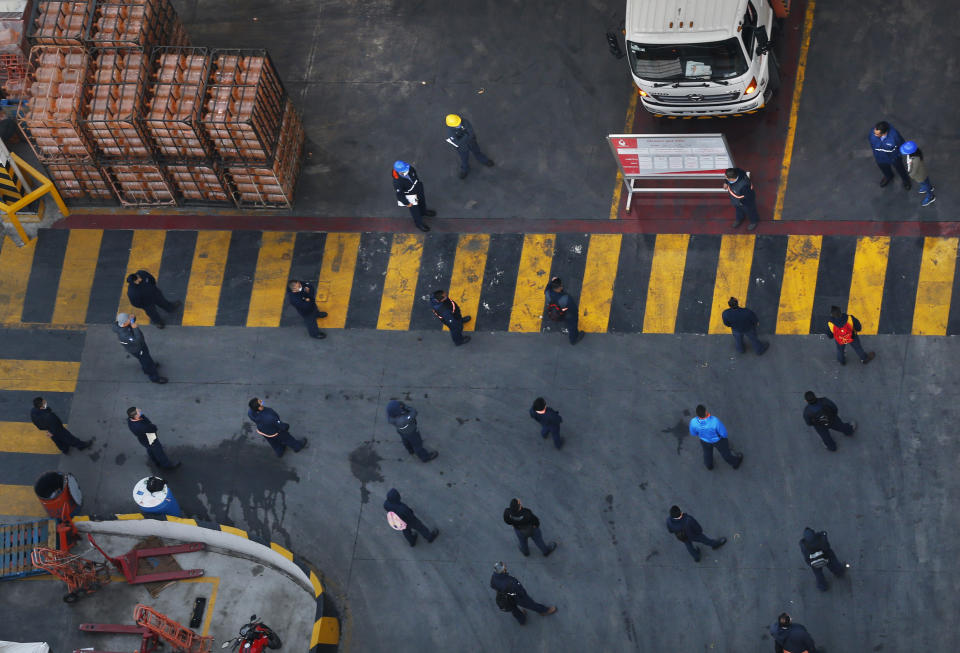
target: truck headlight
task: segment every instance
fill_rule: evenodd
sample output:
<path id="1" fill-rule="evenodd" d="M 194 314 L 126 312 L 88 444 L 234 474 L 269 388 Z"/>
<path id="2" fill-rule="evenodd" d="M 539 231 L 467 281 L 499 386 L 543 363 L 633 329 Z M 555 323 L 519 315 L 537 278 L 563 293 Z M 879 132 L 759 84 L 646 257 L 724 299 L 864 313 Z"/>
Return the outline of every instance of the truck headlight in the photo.
<path id="1" fill-rule="evenodd" d="M 744 96 L 749 96 L 756 92 L 757 88 L 757 82 L 755 76 L 751 81 L 746 88 L 744 92 Z"/>

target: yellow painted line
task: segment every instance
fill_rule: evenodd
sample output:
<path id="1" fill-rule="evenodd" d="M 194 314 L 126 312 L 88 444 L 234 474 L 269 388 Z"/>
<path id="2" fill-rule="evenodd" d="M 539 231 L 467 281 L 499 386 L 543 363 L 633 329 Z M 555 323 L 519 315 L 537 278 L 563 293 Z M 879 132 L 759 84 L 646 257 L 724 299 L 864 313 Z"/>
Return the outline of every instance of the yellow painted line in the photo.
<path id="1" fill-rule="evenodd" d="M 103 231 L 98 229 L 79 229 L 70 231 L 61 271 L 52 321 L 55 324 L 85 324 L 91 290 L 101 245 Z"/>
<path id="2" fill-rule="evenodd" d="M 71 519 L 75 522 L 80 521 L 90 521 L 90 517 L 85 515 L 81 515 L 79 516 L 75 516 Z"/>
<path id="3" fill-rule="evenodd" d="M 166 520 L 170 522 L 182 524 L 192 526 L 197 526 L 197 523 L 195 519 L 178 517 L 170 515 L 167 515 Z"/>
<path id="4" fill-rule="evenodd" d="M 131 520 L 129 521 L 142 520 L 145 518 L 143 514 L 139 513 L 127 513 L 125 514 L 116 514 L 115 517 L 119 520 L 124 521 Z"/>
<path id="5" fill-rule="evenodd" d="M 424 240 L 423 235 L 398 233 L 393 236 L 392 246 L 381 299 L 377 328 L 384 330 L 408 330 L 414 302 Z"/>
<path id="6" fill-rule="evenodd" d="M 328 313 L 328 317 L 323 320 L 324 327 L 343 328 L 345 325 L 352 288 L 361 235 L 357 233 L 330 233 L 326 236 L 320 275 L 317 284 L 316 302 L 319 309 Z"/>
<path id="7" fill-rule="evenodd" d="M 292 232 L 263 232 L 248 311 L 246 327 L 279 327 L 296 235 Z"/>
<path id="8" fill-rule="evenodd" d="M 802 38 L 790 115 L 788 123 L 788 128 L 778 187 L 773 219 L 778 220 L 782 219 L 783 207 L 791 162 L 796 130 L 800 100 L 805 77 L 805 72 L 812 31 L 815 4 L 815 0 L 808 0 L 804 23 L 804 30 Z"/>
<path id="9" fill-rule="evenodd" d="M 554 252 L 555 234 L 527 234 L 524 238 L 509 326 L 509 332 L 540 332 L 542 324 L 542 317 L 545 306 L 545 289 L 548 282 L 552 259 Z"/>
<path id="10" fill-rule="evenodd" d="M 292 552 L 285 548 L 275 543 L 271 542 L 270 544 L 270 548 L 284 557 L 291 561 L 293 561 L 294 556 Z"/>
<path id="11" fill-rule="evenodd" d="M 13 452 L 37 454 L 60 454 L 59 450 L 45 431 L 40 431 L 31 422 L 0 422 L 0 452 Z M 0 515 L 4 512 L 0 506 Z"/>
<path id="12" fill-rule="evenodd" d="M 787 249 L 777 319 L 776 334 L 809 334 L 822 240 L 822 236 L 799 236 L 793 235 L 788 238 Z"/>
<path id="13" fill-rule="evenodd" d="M 631 91 L 625 121 L 624 134 L 629 134 L 633 133 L 638 99 L 638 90 L 635 85 L 631 84 Z M 609 219 L 614 220 L 618 219 L 619 213 L 619 206 L 624 184 L 623 177 L 618 164 L 618 170 L 616 176 L 616 181 L 609 215 Z"/>
<path id="14" fill-rule="evenodd" d="M 17 323 L 21 321 L 25 296 L 37 240 L 36 238 L 23 247 L 17 247 L 16 243 L 9 237 L 4 237 L 0 252 L 0 323 L 6 324 Z"/>
<path id="15" fill-rule="evenodd" d="M 659 234 L 656 238 L 646 301 L 643 328 L 643 333 L 674 333 L 689 240 L 689 234 Z"/>
<path id="16" fill-rule="evenodd" d="M 947 238 L 925 237 L 914 314 L 912 335 L 946 335 L 957 255 L 959 238 Z"/>
<path id="17" fill-rule="evenodd" d="M 191 269 L 182 321 L 183 326 L 214 326 L 215 322 L 231 236 L 230 231 L 199 231 Z"/>
<path id="18" fill-rule="evenodd" d="M 621 247 L 622 234 L 591 234 L 585 267 L 579 307 L 580 311 L 579 329 L 589 332 L 605 333 L 607 331 Z"/>
<path id="19" fill-rule="evenodd" d="M 313 571 L 310 570 L 309 579 L 313 588 L 315 597 L 319 596 L 324 592 L 323 586 L 320 580 Z"/>
<path id="20" fill-rule="evenodd" d="M 14 485 L 0 484 L 0 514 L 28 517 L 46 516 L 46 512 L 36 496 L 33 487 L 29 485 Z"/>
<path id="21" fill-rule="evenodd" d="M 740 307 L 748 306 L 748 292 L 750 280 L 750 273 L 755 243 L 755 235 L 724 235 L 722 238 L 717 267 L 708 333 L 715 334 L 728 332 L 729 328 L 722 324 L 722 312 L 728 308 L 728 300 L 732 297 L 737 297 Z"/>
<path id="22" fill-rule="evenodd" d="M 847 307 L 847 311 L 859 319 L 863 327 L 861 333 L 865 335 L 875 335 L 878 330 L 890 245 L 890 238 L 885 236 L 863 237 L 858 239 Z M 823 326 L 827 326 L 825 320 Z M 817 325 L 818 331 L 821 325 Z"/>
<path id="23" fill-rule="evenodd" d="M 220 579 L 219 577 L 212 577 L 205 576 L 201 577 L 184 579 L 178 582 L 195 583 L 211 583 L 211 593 L 207 603 L 204 621 L 201 632 L 201 636 L 208 636 L 215 605 L 218 594 Z"/>
<path id="24" fill-rule="evenodd" d="M 80 362 L 23 360 L 6 359 L 0 361 L 0 390 L 51 392 L 71 392 L 75 391 Z"/>
<path id="25" fill-rule="evenodd" d="M 126 277 L 139 270 L 149 271 L 158 281 L 166 235 L 166 230 L 153 230 L 139 229 L 134 231 L 126 272 L 123 280 L 120 299 L 117 312 L 135 313 L 137 317 L 137 323 L 141 325 L 150 324 L 149 317 L 142 311 L 128 303 Z"/>
<path id="26" fill-rule="evenodd" d="M 482 287 L 489 246 L 490 238 L 489 234 L 464 234 L 459 237 L 455 257 L 448 296 L 459 305 L 464 316 L 469 315 L 475 318 L 464 326 L 464 331 L 474 331 L 476 324 L 476 319 Z"/>
<path id="27" fill-rule="evenodd" d="M 224 525 L 220 525 L 220 531 L 231 534 L 248 539 L 248 535 L 246 531 L 241 529 L 230 526 Z"/>
<path id="28" fill-rule="evenodd" d="M 339 622 L 338 618 L 328 617 L 323 617 L 315 622 L 311 637 L 311 648 L 319 644 L 338 644 L 340 639 Z"/>

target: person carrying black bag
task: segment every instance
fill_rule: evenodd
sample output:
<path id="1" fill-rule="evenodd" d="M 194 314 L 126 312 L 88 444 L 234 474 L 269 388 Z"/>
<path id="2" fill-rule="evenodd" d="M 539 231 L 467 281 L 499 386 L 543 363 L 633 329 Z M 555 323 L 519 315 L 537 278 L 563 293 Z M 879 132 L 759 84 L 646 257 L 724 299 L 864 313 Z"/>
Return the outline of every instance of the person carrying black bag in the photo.
<path id="1" fill-rule="evenodd" d="M 560 277 L 552 277 L 545 290 L 546 306 L 546 316 L 551 320 L 557 322 L 566 322 L 570 344 L 574 345 L 584 338 L 585 332 L 578 330 L 578 310 L 577 303 L 571 295 L 565 292 Z"/>
<path id="2" fill-rule="evenodd" d="M 827 567 L 837 578 L 843 577 L 849 565 L 839 561 L 829 542 L 826 531 L 817 532 L 807 526 L 799 544 L 806 563 L 810 566 L 816 578 L 817 586 L 820 591 L 827 591 L 829 587 L 822 568 Z"/>
<path id="3" fill-rule="evenodd" d="M 853 435 L 857 428 L 857 422 L 846 423 L 839 419 L 837 405 L 826 397 L 817 397 L 813 391 L 807 391 L 804 396 L 807 403 L 803 412 L 803 418 L 807 425 L 814 428 L 822 440 L 825 447 L 830 451 L 837 451 L 837 444 L 829 433 L 830 429 L 838 431 L 849 437 Z"/>

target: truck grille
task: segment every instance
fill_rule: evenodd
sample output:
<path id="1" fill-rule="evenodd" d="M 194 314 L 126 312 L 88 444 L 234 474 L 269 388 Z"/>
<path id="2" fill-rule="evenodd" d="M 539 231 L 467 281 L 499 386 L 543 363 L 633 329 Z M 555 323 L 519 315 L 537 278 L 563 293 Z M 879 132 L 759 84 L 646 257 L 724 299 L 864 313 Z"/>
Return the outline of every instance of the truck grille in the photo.
<path id="1" fill-rule="evenodd" d="M 691 105 L 714 104 L 729 103 L 737 100 L 741 97 L 739 92 L 729 92 L 727 93 L 706 95 L 697 93 L 693 93 L 686 95 L 651 94 L 655 102 L 666 105 Z"/>

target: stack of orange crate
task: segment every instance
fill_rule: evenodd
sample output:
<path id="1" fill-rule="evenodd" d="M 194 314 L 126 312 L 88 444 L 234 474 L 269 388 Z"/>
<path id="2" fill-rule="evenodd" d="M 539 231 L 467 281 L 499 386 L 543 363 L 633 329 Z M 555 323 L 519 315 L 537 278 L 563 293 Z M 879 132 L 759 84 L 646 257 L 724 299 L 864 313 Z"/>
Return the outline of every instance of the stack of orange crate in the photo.
<path id="1" fill-rule="evenodd" d="M 35 45 L 81 46 L 88 27 L 93 7 L 93 1 L 35 0 L 33 17 L 28 35 L 31 42 Z"/>
<path id="2" fill-rule="evenodd" d="M 85 40 L 90 46 L 98 48 L 140 48 L 145 50 L 154 45 L 186 45 L 186 33 L 181 27 L 177 31 L 174 26 L 180 22 L 169 0 L 95 0 L 92 21 Z M 183 38 L 184 42 L 171 42 L 170 37 Z"/>
<path id="3" fill-rule="evenodd" d="M 112 200 L 115 196 L 111 186 L 104 177 L 99 167 L 92 163 L 47 163 L 46 167 L 62 197 L 69 199 L 79 199 Z"/>
<path id="4" fill-rule="evenodd" d="M 228 165 L 227 170 L 237 190 L 237 205 L 241 207 L 292 208 L 294 188 L 300 172 L 305 136 L 301 117 L 287 98 L 281 131 L 275 155 L 271 161 L 261 165 Z"/>

